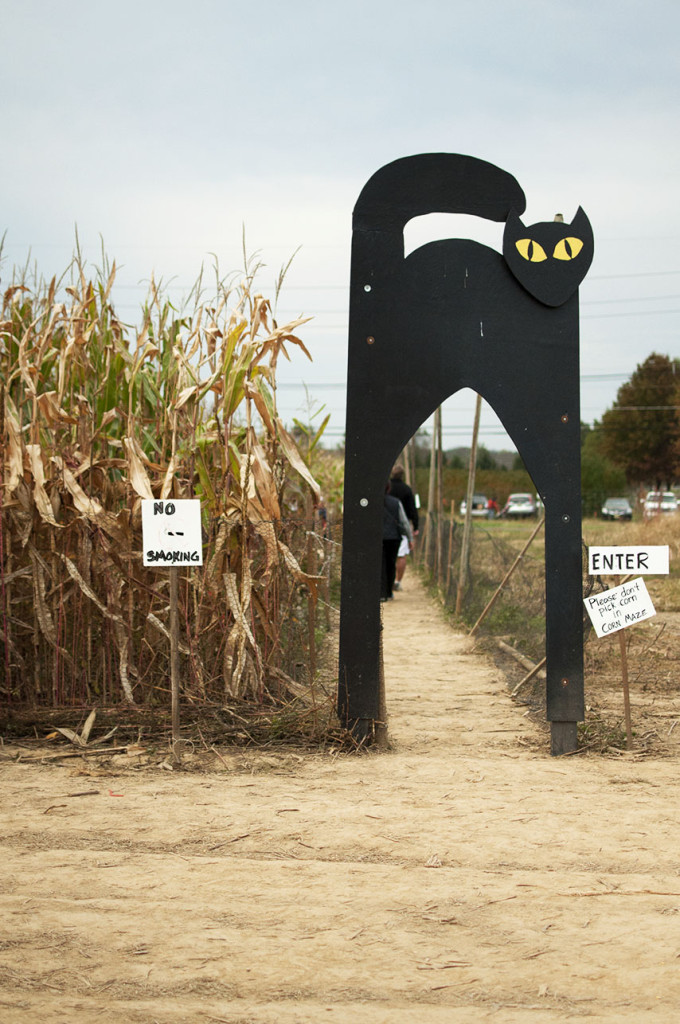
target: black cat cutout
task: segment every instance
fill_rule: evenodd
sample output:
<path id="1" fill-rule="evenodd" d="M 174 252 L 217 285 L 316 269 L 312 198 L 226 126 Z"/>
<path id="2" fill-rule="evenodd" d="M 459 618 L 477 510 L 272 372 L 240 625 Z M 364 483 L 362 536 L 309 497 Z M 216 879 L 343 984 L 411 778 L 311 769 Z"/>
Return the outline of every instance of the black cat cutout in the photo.
<path id="1" fill-rule="evenodd" d="M 555 222 L 539 223 L 526 228 L 515 211 L 511 210 L 506 223 L 503 241 L 503 255 L 514 276 L 527 291 L 542 303 L 553 307 L 561 305 L 578 289 L 590 266 L 593 255 L 593 237 L 590 222 L 580 206 L 572 223 Z"/>
<path id="2" fill-rule="evenodd" d="M 363 188 L 354 210 L 351 276 L 338 709 L 342 722 L 361 738 L 371 738 L 381 721 L 380 582 L 383 492 L 392 465 L 409 439 L 442 402 L 462 388 L 474 389 L 491 405 L 517 448 L 545 504 L 547 708 L 554 753 L 576 747 L 576 723 L 583 718 L 579 364 L 578 341 L 578 286 L 592 259 L 593 241 L 588 219 L 580 209 L 570 225 L 554 222 L 523 227 L 524 195 L 517 181 L 507 172 L 476 158 L 450 154 L 427 154 L 400 159 L 379 170 Z M 505 224 L 504 255 L 468 238 L 430 242 L 404 257 L 403 226 L 413 217 L 434 212 L 471 214 Z"/>

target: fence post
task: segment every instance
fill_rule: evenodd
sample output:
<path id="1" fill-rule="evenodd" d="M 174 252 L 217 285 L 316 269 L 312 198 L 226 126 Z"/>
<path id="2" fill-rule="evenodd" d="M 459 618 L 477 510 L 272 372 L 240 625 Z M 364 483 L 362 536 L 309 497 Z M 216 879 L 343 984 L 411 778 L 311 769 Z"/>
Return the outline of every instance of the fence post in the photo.
<path id="1" fill-rule="evenodd" d="M 316 575 L 316 558 L 315 517 L 312 495 L 308 494 L 306 500 L 305 518 L 306 522 L 306 551 L 307 571 L 310 576 Z M 316 626 L 316 597 L 308 590 L 307 606 L 308 620 L 309 666 L 309 687 L 313 689 L 316 675 L 316 638 L 315 634 Z"/>
<path id="2" fill-rule="evenodd" d="M 436 416 L 437 450 L 437 470 L 436 503 L 437 513 L 436 556 L 436 582 L 438 588 L 441 584 L 442 572 L 442 536 L 443 514 L 443 462 L 442 439 L 442 412 L 441 406 L 437 409 Z"/>
<path id="3" fill-rule="evenodd" d="M 540 530 L 544 523 L 544 518 L 541 518 L 522 550 L 518 555 L 479 617 L 470 631 L 469 636 L 474 635 L 486 616 L 490 611 L 507 583 L 520 563 L 531 544 Z"/>
<path id="4" fill-rule="evenodd" d="M 481 412 L 481 396 L 477 395 L 469 464 L 468 477 L 466 512 L 464 523 L 458 586 L 455 614 L 460 615 L 464 590 L 467 583 L 469 561 L 472 502 L 474 491 L 476 468 L 477 447 Z"/>
<path id="5" fill-rule="evenodd" d="M 180 673 L 179 652 L 179 610 L 178 603 L 179 581 L 179 568 L 171 567 L 169 571 L 170 627 L 170 657 L 171 679 L 171 721 L 173 758 L 177 763 L 180 759 L 180 724 L 179 701 L 179 677 Z"/>
<path id="6" fill-rule="evenodd" d="M 446 587 L 445 587 L 447 601 L 450 587 L 452 563 L 452 545 L 454 525 L 454 517 L 455 501 L 451 499 L 447 555 Z"/>

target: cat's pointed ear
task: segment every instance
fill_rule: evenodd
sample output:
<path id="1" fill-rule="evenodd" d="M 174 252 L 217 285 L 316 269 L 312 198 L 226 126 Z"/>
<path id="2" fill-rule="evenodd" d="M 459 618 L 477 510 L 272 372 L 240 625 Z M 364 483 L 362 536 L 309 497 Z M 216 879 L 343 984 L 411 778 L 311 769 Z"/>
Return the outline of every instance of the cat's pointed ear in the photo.
<path id="1" fill-rule="evenodd" d="M 511 233 L 515 234 L 520 228 L 524 228 L 523 222 L 515 209 L 513 207 L 509 212 L 506 222 L 505 229 L 505 233 Z"/>
<path id="2" fill-rule="evenodd" d="M 571 226 L 580 233 L 580 236 L 588 236 L 592 237 L 592 227 L 589 220 L 582 207 L 580 205 L 571 222 Z"/>
<path id="3" fill-rule="evenodd" d="M 580 261 L 582 265 L 582 277 L 584 277 L 591 265 L 594 253 L 594 240 L 592 226 L 587 216 L 580 205 L 570 225 L 574 234 L 583 244 L 583 249 L 580 255 Z"/>
<path id="4" fill-rule="evenodd" d="M 524 225 L 520 217 L 515 208 L 511 208 L 507 217 L 504 230 L 502 247 L 504 256 L 507 258 L 506 253 L 509 248 L 514 248 L 514 243 L 526 233 Z"/>

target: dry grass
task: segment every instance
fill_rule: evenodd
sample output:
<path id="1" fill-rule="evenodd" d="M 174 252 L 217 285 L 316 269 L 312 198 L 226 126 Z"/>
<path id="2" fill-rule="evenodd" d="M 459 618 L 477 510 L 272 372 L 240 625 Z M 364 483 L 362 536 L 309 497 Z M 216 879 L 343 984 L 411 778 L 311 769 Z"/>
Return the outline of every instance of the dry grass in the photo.
<path id="1" fill-rule="evenodd" d="M 610 523 L 594 519 L 583 520 L 584 545 L 669 545 L 671 571 L 669 575 L 644 577 L 658 616 L 624 631 L 633 708 L 634 749 L 663 756 L 675 755 L 680 737 L 677 697 L 679 685 L 680 636 L 680 514 L 629 523 Z M 505 673 L 511 690 L 527 675 L 527 667 L 499 652 L 494 641 L 501 639 L 536 663 L 545 655 L 545 603 L 543 541 L 539 535 L 478 632 L 480 640 L 496 658 Z M 598 639 L 585 619 L 585 662 L 586 720 L 580 731 L 582 746 L 617 753 L 626 747 L 622 685 L 621 655 L 618 635 Z M 512 531 L 494 522 L 474 527 L 471 555 L 471 572 L 459 624 L 471 628 L 533 529 L 534 523 L 512 524 Z M 454 529 L 448 550 L 448 528 L 442 531 L 443 564 L 453 563 L 448 592 L 445 583 L 436 588 L 447 608 L 455 608 L 459 528 Z M 544 678 L 539 674 L 518 695 L 540 721 L 545 717 Z M 615 579 L 588 576 L 584 550 L 584 593 L 614 585 Z"/>

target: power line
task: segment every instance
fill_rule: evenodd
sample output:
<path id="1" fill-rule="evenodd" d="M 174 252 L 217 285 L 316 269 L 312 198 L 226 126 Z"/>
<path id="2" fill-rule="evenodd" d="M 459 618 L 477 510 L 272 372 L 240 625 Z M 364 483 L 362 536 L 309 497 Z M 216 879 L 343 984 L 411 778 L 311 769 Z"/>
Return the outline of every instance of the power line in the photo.
<path id="1" fill-rule="evenodd" d="M 651 272 L 642 272 L 627 274 L 597 275 L 593 275 L 588 278 L 589 281 L 598 280 L 608 280 L 623 279 L 672 276 L 680 274 L 680 270 L 671 270 L 673 271 Z"/>
<path id="2" fill-rule="evenodd" d="M 676 405 L 652 406 L 637 406 L 629 405 L 627 406 L 613 405 L 609 411 L 676 411 L 680 410 L 680 406 Z"/>
<path id="3" fill-rule="evenodd" d="M 277 389 L 283 388 L 314 389 L 345 389 L 347 384 L 343 381 L 324 381 L 322 382 L 297 380 L 293 381 L 284 380 L 277 382 Z M 603 373 L 601 374 L 585 374 L 580 377 L 581 383 L 591 383 L 621 380 L 628 380 L 630 374 L 626 373 Z"/>
<path id="4" fill-rule="evenodd" d="M 676 314 L 680 313 L 680 309 L 671 309 L 669 310 L 645 310 L 614 313 L 592 314 L 584 314 L 583 319 L 611 318 L 620 317 L 646 316 L 657 315 Z"/>
<path id="5" fill-rule="evenodd" d="M 630 298 L 624 298 L 601 300 L 588 300 L 581 303 L 582 306 L 591 305 L 614 304 L 635 302 L 662 301 L 674 300 L 680 298 L 679 294 L 670 294 L 672 295 L 646 296 L 637 296 Z"/>

